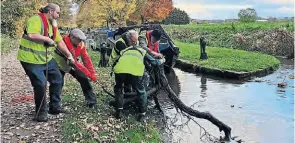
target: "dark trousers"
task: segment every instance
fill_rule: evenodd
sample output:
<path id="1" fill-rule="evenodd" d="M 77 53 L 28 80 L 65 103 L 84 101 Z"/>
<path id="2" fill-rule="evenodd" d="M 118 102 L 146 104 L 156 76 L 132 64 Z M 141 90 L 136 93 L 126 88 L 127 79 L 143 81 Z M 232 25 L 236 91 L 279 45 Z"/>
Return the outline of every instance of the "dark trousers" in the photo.
<path id="1" fill-rule="evenodd" d="M 81 70 L 77 69 L 73 70 L 72 68 L 69 73 L 79 82 L 83 92 L 84 96 L 85 96 L 86 104 L 96 104 L 97 102 L 96 96 L 94 94 L 92 86 L 88 78 L 87 77 Z M 64 78 L 65 72 L 64 72 L 60 70 L 62 77 L 62 81 L 63 81 L 62 85 L 64 85 Z"/>
<path id="2" fill-rule="evenodd" d="M 124 100 L 124 96 L 122 93 L 123 86 L 132 83 L 132 86 L 135 91 L 136 91 L 139 98 L 138 103 L 139 103 L 138 105 L 140 112 L 141 113 L 142 113 L 146 112 L 147 108 L 147 98 L 145 88 L 141 76 L 134 76 L 130 74 L 115 74 L 115 81 L 116 83 L 114 87 L 115 97 L 116 106 L 116 110 L 121 109 L 123 109 Z"/>
<path id="3" fill-rule="evenodd" d="M 46 64 L 33 64 L 22 62 L 21 63 L 21 64 L 25 71 L 27 75 L 28 75 L 34 90 L 34 96 L 36 108 L 36 113 L 40 107 L 40 112 L 44 112 L 47 110 L 46 107 L 46 97 L 44 97 L 46 90 L 45 83 L 46 85 Z M 59 71 L 59 69 L 56 62 L 53 59 L 48 62 L 48 81 L 50 84 L 49 91 L 50 99 L 49 108 L 54 110 L 60 108 L 60 99 L 62 87 L 62 77 Z M 43 103 L 42 101 L 43 98 Z"/>

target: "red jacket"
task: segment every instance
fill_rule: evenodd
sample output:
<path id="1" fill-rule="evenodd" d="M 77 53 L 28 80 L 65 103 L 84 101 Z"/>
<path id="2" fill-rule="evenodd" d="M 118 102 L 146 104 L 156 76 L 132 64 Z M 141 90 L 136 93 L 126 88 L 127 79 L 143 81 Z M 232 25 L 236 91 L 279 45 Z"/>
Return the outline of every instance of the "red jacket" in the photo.
<path id="1" fill-rule="evenodd" d="M 148 41 L 148 48 L 152 51 L 159 53 L 159 42 L 154 43 L 154 50 L 153 48 L 151 40 L 151 34 L 152 30 L 150 30 L 146 32 L 146 36 Z"/>
<path id="2" fill-rule="evenodd" d="M 72 44 L 69 37 L 69 34 L 67 34 L 63 36 L 63 39 L 69 50 L 73 56 L 73 57 L 75 61 L 75 66 L 84 73 L 87 77 L 92 78 L 90 77 L 95 76 L 95 72 L 91 59 L 88 54 L 86 50 L 86 47 L 82 41 L 76 48 L 72 45 Z M 81 56 L 82 60 L 84 65 L 83 65 L 77 61 L 77 57 L 78 57 Z"/>

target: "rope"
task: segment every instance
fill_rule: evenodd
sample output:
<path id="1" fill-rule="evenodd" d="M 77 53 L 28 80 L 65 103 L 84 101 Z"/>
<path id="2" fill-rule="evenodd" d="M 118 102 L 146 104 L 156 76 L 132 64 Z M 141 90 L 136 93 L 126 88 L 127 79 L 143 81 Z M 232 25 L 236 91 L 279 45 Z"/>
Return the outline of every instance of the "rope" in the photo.
<path id="1" fill-rule="evenodd" d="M 42 105 L 44 100 L 45 100 L 46 96 L 47 87 L 48 75 L 48 59 L 47 61 L 48 57 L 48 54 L 47 56 L 48 52 L 48 48 L 50 47 L 46 46 L 46 61 L 45 59 L 46 63 L 46 76 L 45 87 L 45 91 L 41 101 L 41 103 L 38 108 L 37 112 L 35 116 L 35 119 L 37 119 L 37 115 L 38 116 Z M 37 96 L 36 94 L 35 96 Z"/>

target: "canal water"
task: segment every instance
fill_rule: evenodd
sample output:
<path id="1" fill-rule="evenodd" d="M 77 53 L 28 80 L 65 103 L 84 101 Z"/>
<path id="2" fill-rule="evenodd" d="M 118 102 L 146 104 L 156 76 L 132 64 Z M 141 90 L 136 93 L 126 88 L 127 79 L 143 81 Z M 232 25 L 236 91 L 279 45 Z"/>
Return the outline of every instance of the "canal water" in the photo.
<path id="1" fill-rule="evenodd" d="M 203 112 L 207 111 L 232 128 L 232 136 L 237 136 L 236 140 L 241 140 L 247 143 L 294 143 L 294 70 L 293 61 L 281 59 L 281 65 L 279 69 L 270 75 L 245 82 L 215 78 L 199 74 L 195 74 L 184 72 L 178 69 L 174 69 L 174 78 L 168 78 L 170 82 L 174 82 L 179 84 L 178 88 L 172 87 L 175 91 L 179 93 L 179 97 L 186 105 Z M 200 142 L 206 142 L 206 135 L 200 139 L 204 132 L 196 123 L 191 120 L 187 123 L 187 118 L 182 116 L 181 114 L 177 114 L 176 110 L 167 104 L 164 111 L 171 129 L 173 136 L 173 142 L 193 143 Z M 201 125 L 206 131 L 216 137 L 224 136 L 220 133 L 218 128 L 206 120 L 195 118 L 195 121 Z M 286 83 L 284 87 L 278 87 L 278 83 L 282 83 L 282 82 Z"/>

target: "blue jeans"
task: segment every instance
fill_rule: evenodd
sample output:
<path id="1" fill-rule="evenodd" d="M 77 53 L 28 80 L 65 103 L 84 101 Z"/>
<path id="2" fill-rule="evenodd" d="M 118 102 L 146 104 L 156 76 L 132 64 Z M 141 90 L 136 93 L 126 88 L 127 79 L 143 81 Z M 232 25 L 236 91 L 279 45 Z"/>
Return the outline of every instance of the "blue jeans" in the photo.
<path id="1" fill-rule="evenodd" d="M 40 112 L 44 112 L 47 111 L 46 104 L 46 97 L 44 97 L 46 90 L 45 84 L 46 82 L 46 64 L 33 64 L 22 62 L 20 63 L 23 67 L 27 75 L 28 75 L 34 90 L 34 96 L 36 108 L 36 113 L 40 107 Z M 53 59 L 48 62 L 48 82 L 50 83 L 49 92 L 50 97 L 49 110 L 55 110 L 60 108 L 61 107 L 60 103 L 61 99 L 62 83 L 62 76 L 60 72 L 56 62 Z M 42 101 L 43 98 L 43 103 Z"/>

